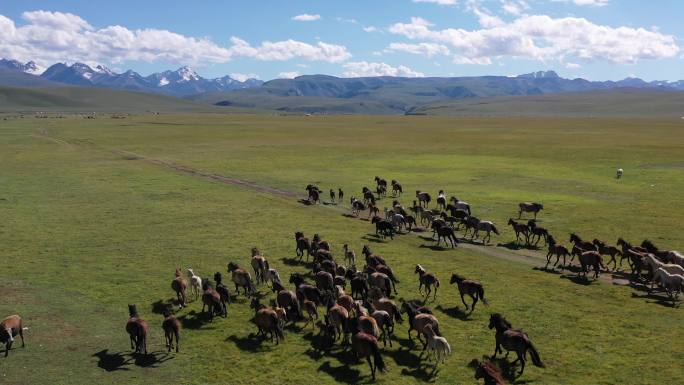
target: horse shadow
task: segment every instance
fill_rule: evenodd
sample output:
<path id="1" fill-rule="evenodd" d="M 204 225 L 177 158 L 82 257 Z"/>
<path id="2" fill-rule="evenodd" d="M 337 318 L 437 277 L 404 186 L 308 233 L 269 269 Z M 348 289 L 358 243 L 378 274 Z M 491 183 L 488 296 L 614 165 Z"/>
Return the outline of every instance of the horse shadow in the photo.
<path id="1" fill-rule="evenodd" d="M 550 274 L 560 275 L 563 274 L 562 271 L 558 270 L 556 270 L 552 267 L 550 268 L 544 267 L 540 267 L 536 266 L 532 268 L 533 270 L 540 271 Z"/>
<path id="2" fill-rule="evenodd" d="M 197 312 L 193 310 L 188 313 L 177 318 L 181 323 L 183 328 L 197 330 L 201 328 L 206 325 L 209 321 L 209 316 L 202 312 Z"/>
<path id="3" fill-rule="evenodd" d="M 518 385 L 519 384 L 526 384 L 532 382 L 528 380 L 516 381 L 516 378 L 520 378 L 517 373 L 517 369 L 515 365 L 511 365 L 507 358 L 503 357 L 498 357 L 491 360 L 494 363 L 499 367 L 503 376 L 512 384 Z"/>
<path id="4" fill-rule="evenodd" d="M 166 301 L 162 299 L 160 299 L 151 304 L 151 309 L 152 313 L 160 315 L 167 311 L 167 310 L 173 312 L 173 308 L 176 304 L 176 300 L 170 300 Z"/>
<path id="5" fill-rule="evenodd" d="M 642 298 L 647 299 L 646 303 L 655 303 L 665 307 L 678 308 L 681 303 L 677 304 L 677 302 L 673 302 L 670 297 L 647 292 L 646 294 L 640 295 L 636 293 L 632 293 L 632 298 Z M 648 299 L 652 299 L 654 301 L 648 301 Z"/>
<path id="6" fill-rule="evenodd" d="M 360 237 L 363 239 L 370 242 L 375 243 L 385 243 L 384 239 L 380 238 L 380 236 L 372 233 L 365 234 L 367 235 Z"/>
<path id="7" fill-rule="evenodd" d="M 350 384 L 356 384 L 360 382 L 360 371 L 352 368 L 348 365 L 343 365 L 335 367 L 331 365 L 330 361 L 326 361 L 326 362 L 319 366 L 318 371 L 323 372 L 329 375 L 337 381 Z"/>
<path id="8" fill-rule="evenodd" d="M 465 312 L 457 306 L 450 308 L 445 308 L 441 305 L 439 305 L 434 308 L 438 310 L 446 315 L 450 316 L 450 317 L 458 319 L 462 321 L 470 321 L 474 320 L 469 316 L 473 313 L 471 312 Z"/>
<path id="9" fill-rule="evenodd" d="M 310 341 L 311 345 L 311 349 L 307 349 L 305 353 L 307 355 L 312 359 L 317 361 L 324 357 L 326 352 L 330 350 L 334 344 L 330 339 L 325 336 L 321 334 L 314 334 L 312 331 L 303 335 L 303 339 Z"/>
<path id="10" fill-rule="evenodd" d="M 506 248 L 512 250 L 519 250 L 523 249 L 528 250 L 541 250 L 537 247 L 533 246 L 529 244 L 521 244 L 515 241 L 510 241 L 512 242 L 504 243 L 498 243 L 497 246 Z"/>
<path id="11" fill-rule="evenodd" d="M 428 245 L 422 244 L 418 247 L 423 248 L 427 248 L 433 251 L 445 251 L 451 249 L 449 248 L 437 245 Z"/>
<path id="12" fill-rule="evenodd" d="M 403 349 L 401 348 L 396 350 L 388 351 L 385 353 L 392 358 L 398 366 L 403 366 L 400 374 L 413 377 L 416 379 L 426 382 L 431 382 L 436 376 L 438 372 L 437 367 L 433 367 L 432 371 L 427 370 L 428 366 L 423 363 L 422 354 L 417 355 L 409 349 Z"/>
<path id="13" fill-rule="evenodd" d="M 116 353 L 109 353 L 108 348 L 100 351 L 93 354 L 92 356 L 98 358 L 97 366 L 105 371 L 110 372 L 122 370 L 126 371 L 130 369 L 124 366 L 131 365 L 130 358 L 126 358 L 123 353 L 118 352 Z"/>
<path id="14" fill-rule="evenodd" d="M 148 354 L 134 354 L 134 362 L 136 366 L 148 368 L 156 368 L 160 366 L 158 365 L 174 358 L 165 352 L 152 352 Z"/>
<path id="15" fill-rule="evenodd" d="M 434 237 L 432 236 L 428 236 L 420 235 L 417 237 L 423 240 L 430 241 L 436 241 Z"/>
<path id="16" fill-rule="evenodd" d="M 234 343 L 239 349 L 243 351 L 252 353 L 256 353 L 269 350 L 269 349 L 264 348 L 263 343 L 265 341 L 265 337 L 256 335 L 251 332 L 248 336 L 244 337 L 239 337 L 235 334 L 231 335 L 224 340 L 226 341 L 230 341 Z"/>
<path id="17" fill-rule="evenodd" d="M 281 258 L 281 260 L 285 265 L 290 266 L 305 266 L 309 263 L 304 260 L 300 260 L 299 258 L 286 257 Z"/>
<path id="18" fill-rule="evenodd" d="M 306 199 L 297 199 L 298 203 L 308 206 L 312 205 L 312 202 L 310 200 Z"/>
<path id="19" fill-rule="evenodd" d="M 596 279 L 589 279 L 588 276 L 582 276 L 574 274 L 572 275 L 562 274 L 558 276 L 563 279 L 566 279 L 574 283 L 579 285 L 588 286 L 592 284 L 598 280 Z"/>

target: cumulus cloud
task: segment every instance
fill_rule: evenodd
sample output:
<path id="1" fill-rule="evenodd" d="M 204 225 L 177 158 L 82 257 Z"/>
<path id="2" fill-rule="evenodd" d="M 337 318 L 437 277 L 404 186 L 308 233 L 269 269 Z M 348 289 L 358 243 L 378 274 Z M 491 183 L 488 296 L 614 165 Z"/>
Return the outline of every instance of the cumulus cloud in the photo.
<path id="1" fill-rule="evenodd" d="M 26 25 L 16 26 L 14 21 L 0 14 L 0 57 L 6 57 L 24 61 L 34 60 L 41 64 L 50 64 L 56 61 L 72 61 L 117 63 L 125 61 L 163 61 L 182 64 L 194 64 L 207 62 L 220 63 L 227 62 L 236 57 L 245 57 L 269 61 L 279 61 L 297 58 L 314 61 L 339 62 L 347 60 L 352 56 L 344 46 L 320 42 L 310 44 L 290 39 L 276 42 L 265 41 L 256 47 L 239 38 L 232 38 L 230 46 L 222 46 L 206 38 L 197 38 L 159 29 L 138 29 L 132 30 L 119 25 L 115 25 L 97 29 L 78 16 L 68 13 L 40 11 L 22 13 L 22 19 L 26 21 Z"/>
<path id="2" fill-rule="evenodd" d="M 502 8 L 504 12 L 514 16 L 518 16 L 522 15 L 525 10 L 529 8 L 528 2 L 521 0 L 501 0 Z"/>
<path id="3" fill-rule="evenodd" d="M 457 0 L 413 0 L 413 2 L 418 3 L 432 3 L 442 5 L 455 5 L 457 4 Z"/>
<path id="4" fill-rule="evenodd" d="M 510 22 L 484 22 L 480 19 L 483 29 L 467 30 L 459 28 L 435 29 L 427 20 L 414 16 L 409 23 L 396 23 L 389 28 L 390 32 L 414 40 L 420 40 L 448 45 L 455 50 L 455 55 L 463 61 L 490 63 L 492 58 L 509 57 L 531 59 L 543 61 L 575 58 L 588 61 L 595 60 L 603 60 L 615 63 L 634 63 L 641 60 L 667 58 L 675 56 L 681 51 L 673 36 L 642 28 L 623 27 L 613 27 L 595 24 L 583 18 L 572 17 L 554 18 L 544 15 L 522 16 Z"/>
<path id="5" fill-rule="evenodd" d="M 435 43 L 421 43 L 417 44 L 403 43 L 392 43 L 387 47 L 386 51 L 395 52 L 406 52 L 408 53 L 426 56 L 430 58 L 436 55 L 450 55 L 450 49 L 444 45 Z"/>
<path id="6" fill-rule="evenodd" d="M 299 72 L 295 71 L 291 71 L 293 72 L 281 72 L 278 74 L 278 78 L 283 79 L 292 79 L 297 77 L 300 76 Z"/>
<path id="7" fill-rule="evenodd" d="M 394 67 L 388 64 L 384 63 L 360 61 L 361 62 L 350 62 L 343 65 L 346 70 L 343 74 L 344 77 L 366 77 L 383 76 L 406 77 L 423 77 L 424 74 L 413 70 L 405 66 L 401 65 L 397 67 Z"/>
<path id="8" fill-rule="evenodd" d="M 297 21 L 313 21 L 320 20 L 321 18 L 322 17 L 318 14 L 302 14 L 292 17 L 292 20 Z"/>

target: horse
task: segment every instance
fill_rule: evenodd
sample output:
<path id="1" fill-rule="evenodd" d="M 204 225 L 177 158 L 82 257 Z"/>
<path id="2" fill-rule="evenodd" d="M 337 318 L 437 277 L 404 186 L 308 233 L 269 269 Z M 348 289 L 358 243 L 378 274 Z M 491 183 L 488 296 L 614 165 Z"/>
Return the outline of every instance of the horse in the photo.
<path id="1" fill-rule="evenodd" d="M 344 255 L 345 259 L 345 263 L 346 263 L 350 266 L 351 266 L 355 265 L 355 260 L 356 256 L 354 251 L 349 248 L 348 244 L 345 243 L 343 246 Z"/>
<path id="2" fill-rule="evenodd" d="M 426 192 L 422 192 L 418 190 L 416 192 L 416 197 L 420 206 L 423 207 L 427 208 L 431 200 L 431 198 L 430 194 Z"/>
<path id="3" fill-rule="evenodd" d="M 530 212 L 534 213 L 534 219 L 536 220 L 537 215 L 539 211 L 543 210 L 544 206 L 540 203 L 530 202 L 522 202 L 520 203 L 519 204 L 519 220 L 521 217 L 523 212 Z"/>
<path id="4" fill-rule="evenodd" d="M 427 324 L 423 329 L 423 333 L 427 341 L 427 356 L 428 362 L 433 355 L 435 359 L 435 366 L 439 364 L 439 363 L 443 363 L 448 355 L 451 354 L 451 348 L 448 342 L 445 338 L 441 336 L 437 336 L 434 331 L 431 324 Z"/>
<path id="5" fill-rule="evenodd" d="M 661 262 L 651 254 L 647 254 L 643 257 L 643 261 L 647 263 L 650 267 L 654 275 L 651 285 L 650 290 L 653 290 L 653 287 L 656 280 L 655 275 L 656 270 L 662 269 L 668 272 L 669 274 L 684 275 L 684 267 L 676 264 L 666 264 Z"/>
<path id="6" fill-rule="evenodd" d="M 317 288 L 322 291 L 326 291 L 328 290 L 332 291 L 334 287 L 334 279 L 333 275 L 326 271 L 319 271 L 314 276 Z"/>
<path id="7" fill-rule="evenodd" d="M 436 299 L 436 296 L 440 283 L 439 279 L 432 273 L 428 273 L 420 264 L 417 264 L 415 268 L 414 273 L 419 275 L 419 293 L 423 294 L 422 293 L 422 287 L 425 286 L 426 288 L 426 297 L 427 299 L 432 291 L 432 286 L 436 287 L 435 288 L 433 298 Z"/>
<path id="8" fill-rule="evenodd" d="M 255 246 L 251 250 L 252 257 L 250 263 L 252 267 L 255 274 L 255 278 L 257 284 L 266 282 L 266 273 L 269 269 L 268 261 L 266 259 L 259 251 Z"/>
<path id="9" fill-rule="evenodd" d="M 381 255 L 373 253 L 368 245 L 367 244 L 363 246 L 362 253 L 364 254 L 366 263 L 370 265 L 379 265 L 377 264 L 387 265 L 386 261 L 385 260 Z"/>
<path id="10" fill-rule="evenodd" d="M 461 210 L 465 211 L 468 215 L 471 215 L 471 211 L 470 206 L 467 202 L 459 200 L 457 197 L 452 196 L 450 199 L 451 205 L 457 210 Z"/>
<path id="11" fill-rule="evenodd" d="M 578 258 L 581 265 L 581 270 L 578 274 L 579 277 L 583 272 L 585 279 L 588 272 L 588 267 L 592 266 L 594 270 L 594 279 L 598 278 L 600 271 L 599 267 L 606 269 L 602 262 L 602 258 L 600 254 L 596 251 L 586 251 L 579 254 Z"/>
<path id="12" fill-rule="evenodd" d="M 478 238 L 479 234 L 479 231 L 486 231 L 486 236 L 482 238 L 483 245 L 487 244 L 491 239 L 491 232 L 493 232 L 497 235 L 499 235 L 498 229 L 496 227 L 493 222 L 489 221 L 479 221 L 479 219 L 474 228 L 473 234 L 471 238 Z"/>
<path id="13" fill-rule="evenodd" d="M 297 273 L 292 273 L 290 277 L 289 282 L 294 284 L 296 288 L 296 295 L 298 299 L 301 303 L 305 298 L 317 304 L 324 304 L 323 297 L 323 292 L 315 286 L 310 285 L 306 283 L 301 275 Z"/>
<path id="14" fill-rule="evenodd" d="M 375 176 L 374 181 L 375 181 L 377 186 L 382 186 L 386 188 L 387 186 L 387 182 L 385 179 L 378 177 L 380 176 Z"/>
<path id="15" fill-rule="evenodd" d="M 343 202 L 344 192 L 341 188 L 338 188 L 338 194 L 337 199 L 338 197 L 338 202 Z"/>
<path id="16" fill-rule="evenodd" d="M 473 233 L 471 236 L 472 239 L 474 237 L 474 233 L 477 229 L 477 225 L 479 224 L 480 220 L 480 219 L 474 216 L 469 216 L 461 220 L 461 224 L 465 225 L 464 237 L 467 236 L 468 232 L 472 229 Z"/>
<path id="17" fill-rule="evenodd" d="M 375 196 L 374 196 L 372 191 L 369 190 L 363 193 L 363 202 L 367 204 L 370 204 L 375 205 Z"/>
<path id="18" fill-rule="evenodd" d="M 373 204 L 368 204 L 368 218 L 371 218 L 371 216 L 375 216 L 379 215 L 379 208 Z"/>
<path id="19" fill-rule="evenodd" d="M 177 300 L 179 303 L 181 308 L 187 305 L 187 288 L 188 284 L 186 280 L 182 277 L 182 273 L 180 268 L 176 268 L 175 273 L 175 277 L 171 284 L 171 288 L 173 289 L 177 296 Z"/>
<path id="20" fill-rule="evenodd" d="M 389 312 L 383 310 L 379 310 L 374 307 L 370 302 L 369 306 L 371 310 L 371 315 L 375 320 L 379 330 L 382 332 L 380 338 L 383 342 L 383 346 L 387 346 L 387 340 L 389 339 L 390 348 L 392 345 L 392 341 L 394 326 L 394 322 L 392 316 Z"/>
<path id="21" fill-rule="evenodd" d="M 378 216 L 374 216 L 371 221 L 371 223 L 376 225 L 376 235 L 380 235 L 382 238 L 386 238 L 389 235 L 392 240 L 395 232 L 394 227 L 391 222 L 383 219 Z"/>
<path id="22" fill-rule="evenodd" d="M 384 292 L 385 296 L 389 297 L 391 295 L 392 287 L 392 281 L 387 274 L 382 273 L 377 271 L 370 274 L 368 278 L 369 287 L 376 287 L 380 289 Z"/>
<path id="23" fill-rule="evenodd" d="M 28 329 L 27 327 L 23 327 L 22 318 L 18 315 L 14 314 L 7 317 L 3 319 L 0 323 L 0 342 L 5 342 L 5 357 L 7 357 L 12 346 L 14 341 L 14 337 L 18 335 L 20 336 L 22 343 L 22 347 L 26 347 L 25 346 L 23 331 Z"/>
<path id="24" fill-rule="evenodd" d="M 528 246 L 530 242 L 529 239 L 529 228 L 527 224 L 517 222 L 511 218 L 509 218 L 508 225 L 511 225 L 516 235 L 516 243 L 520 243 L 520 237 L 521 233 L 525 238 L 525 241 Z"/>
<path id="25" fill-rule="evenodd" d="M 596 247 L 598 251 L 601 255 L 605 255 L 610 256 L 610 261 L 606 265 L 606 266 L 613 262 L 613 270 L 617 269 L 617 264 L 616 255 L 623 255 L 617 247 L 607 245 L 606 243 L 598 239 L 594 239 L 592 242 Z M 622 263 L 622 258 L 621 261 Z"/>
<path id="26" fill-rule="evenodd" d="M 367 207 L 366 204 L 358 200 L 354 197 L 352 197 L 350 203 L 351 201 L 351 211 L 354 216 L 358 217 L 359 213 L 362 211 L 366 210 Z"/>
<path id="27" fill-rule="evenodd" d="M 448 211 L 450 215 L 451 216 L 455 218 L 460 220 L 465 218 L 469 216 L 470 214 L 466 210 L 458 208 L 452 204 L 448 204 L 446 207 L 445 211 Z"/>
<path id="28" fill-rule="evenodd" d="M 519 330 L 514 330 L 509 322 L 499 313 L 495 313 L 490 316 L 489 329 L 496 328 L 496 341 L 495 352 L 490 359 L 495 359 L 497 352 L 503 353 L 502 347 L 509 351 L 515 351 L 517 355 L 517 359 L 510 364 L 512 365 L 520 361 L 521 363 L 521 368 L 517 375 L 522 375 L 524 371 L 526 361 L 525 354 L 529 351 L 534 365 L 541 368 L 546 367 L 541 360 L 538 352 L 529 338 L 526 333 Z"/>
<path id="29" fill-rule="evenodd" d="M 447 247 L 450 241 L 452 248 L 455 248 L 459 242 L 452 228 L 448 226 L 442 226 L 436 229 L 438 235 L 437 244 L 439 246 L 441 239 L 444 239 L 445 245 Z"/>
<path id="30" fill-rule="evenodd" d="M 281 322 L 278 315 L 274 309 L 267 307 L 259 302 L 258 298 L 253 298 L 249 307 L 255 310 L 254 321 L 258 328 L 258 332 L 257 335 L 261 335 L 265 338 L 268 332 L 272 342 L 274 338 L 277 346 L 280 340 L 284 340 L 284 336 Z"/>
<path id="31" fill-rule="evenodd" d="M 571 256 L 568 250 L 565 246 L 557 244 L 554 237 L 550 234 L 548 237 L 548 252 L 546 256 L 547 260 L 545 267 L 545 269 L 547 268 L 553 255 L 556 255 L 556 260 L 553 266 L 555 268 L 559 261 L 562 256 L 563 258 L 563 263 L 561 266 L 561 270 L 565 266 L 566 262 L 566 257 Z"/>
<path id="32" fill-rule="evenodd" d="M 390 220 L 394 227 L 396 228 L 397 232 L 401 232 L 402 225 L 405 225 L 405 219 L 403 215 L 401 214 L 396 213 L 392 215 L 391 216 Z"/>
<path id="33" fill-rule="evenodd" d="M 641 247 L 637 246 L 633 246 L 628 242 L 622 238 L 618 238 L 617 242 L 617 246 L 621 247 L 621 257 L 620 264 L 622 267 L 622 261 L 627 258 L 633 270 L 634 268 L 632 265 L 632 258 L 630 257 L 633 253 L 633 251 L 642 252 L 647 252 L 647 250 Z"/>
<path id="34" fill-rule="evenodd" d="M 255 291 L 249 272 L 241 268 L 233 262 L 229 262 L 227 266 L 228 272 L 232 273 L 232 281 L 234 282 L 237 295 L 239 295 L 239 287 L 243 287 L 244 295 L 248 297 Z"/>
<path id="35" fill-rule="evenodd" d="M 532 241 L 536 235 L 537 239 L 534 245 L 536 246 L 543 237 L 546 246 L 548 243 L 548 238 L 549 234 L 548 230 L 544 228 L 537 225 L 535 220 L 529 219 L 528 224 L 529 230 L 531 234 L 530 237 L 531 237 L 530 241 Z"/>
<path id="36" fill-rule="evenodd" d="M 305 251 L 308 253 L 307 258 L 307 262 L 309 254 L 310 256 L 310 251 L 311 245 L 308 239 L 309 238 L 305 238 L 302 232 L 299 231 L 295 233 L 296 247 L 296 254 L 299 258 L 300 262 L 303 256 Z"/>
<path id="37" fill-rule="evenodd" d="M 671 274 L 662 268 L 658 268 L 654 273 L 654 281 L 660 281 L 661 285 L 665 290 L 668 295 L 673 301 L 673 306 L 679 294 L 684 288 L 684 276 L 677 274 Z"/>
<path id="38" fill-rule="evenodd" d="M 474 358 L 468 366 L 475 368 L 475 379 L 484 379 L 484 385 L 504 385 L 506 384 L 502 373 L 500 368 L 490 361 L 485 357 L 485 361 L 480 361 Z"/>
<path id="39" fill-rule="evenodd" d="M 203 283 L 203 291 L 202 300 L 203 304 L 202 311 L 203 313 L 205 310 L 205 306 L 207 306 L 207 311 L 209 315 L 210 322 L 213 322 L 214 315 L 217 313 L 225 318 L 227 317 L 227 312 L 225 307 L 225 303 L 221 301 L 221 297 L 219 293 L 214 289 L 211 283 L 208 279 L 205 279 Z"/>
<path id="40" fill-rule="evenodd" d="M 169 353 L 174 348 L 174 344 L 173 340 L 175 336 L 175 350 L 177 354 L 179 351 L 179 345 L 181 324 L 179 320 L 174 316 L 173 316 L 169 310 L 165 310 L 163 314 L 164 318 L 162 325 L 162 329 L 164 330 L 166 346 Z"/>
<path id="41" fill-rule="evenodd" d="M 231 302 L 230 292 L 227 286 L 222 283 L 222 274 L 219 272 L 215 272 L 214 277 L 215 283 L 216 281 L 216 286 L 215 290 L 219 293 L 221 302 L 224 309 L 227 309 L 226 304 Z"/>
<path id="42" fill-rule="evenodd" d="M 446 210 L 447 202 L 445 195 L 443 190 L 440 190 L 438 194 L 438 196 L 436 200 L 437 206 L 438 209 L 442 208 L 440 209 Z"/>
<path id="43" fill-rule="evenodd" d="M 380 185 L 376 187 L 376 194 L 378 195 L 378 199 L 382 197 L 385 197 L 387 194 L 386 186 L 385 186 Z"/>
<path id="44" fill-rule="evenodd" d="M 136 305 L 132 304 L 128 304 L 129 313 L 129 317 L 125 328 L 130 337 L 131 347 L 135 353 L 139 353 L 147 355 L 147 336 L 149 332 L 149 325 L 145 320 L 139 317 Z"/>
<path id="45" fill-rule="evenodd" d="M 402 185 L 395 180 L 393 180 L 391 181 L 392 189 L 392 195 L 394 196 L 401 195 L 403 192 Z"/>
<path id="46" fill-rule="evenodd" d="M 330 199 L 332 203 L 335 203 L 335 191 L 332 189 L 330 189 L 329 192 Z"/>
<path id="47" fill-rule="evenodd" d="M 456 283 L 457 285 L 462 302 L 464 305 L 466 310 L 470 309 L 464 299 L 464 295 L 469 295 L 473 301 L 470 310 L 471 314 L 474 311 L 476 303 L 478 302 L 478 298 L 482 300 L 483 304 L 487 305 L 488 303 L 484 296 L 484 290 L 483 286 L 479 281 L 473 280 L 469 280 L 455 273 L 453 273 L 450 280 L 450 284 Z"/>
<path id="48" fill-rule="evenodd" d="M 569 240 L 569 242 L 571 242 L 576 246 L 584 251 L 597 251 L 597 247 L 591 242 L 587 241 L 583 241 L 577 234 L 573 233 L 571 233 Z"/>
<path id="49" fill-rule="evenodd" d="M 433 216 L 432 212 L 425 210 L 421 210 L 419 216 L 420 214 L 420 220 L 421 224 L 426 225 L 432 223 L 434 219 L 434 214 Z"/>
<path id="50" fill-rule="evenodd" d="M 320 196 L 320 190 L 315 190 L 311 189 L 313 190 L 309 190 L 307 199 L 311 205 L 312 204 L 321 203 Z"/>
<path id="51" fill-rule="evenodd" d="M 412 340 L 411 330 L 416 330 L 418 333 L 418 339 L 423 345 L 423 350 L 427 349 L 427 342 L 423 342 L 420 335 L 424 333 L 424 329 L 427 324 L 431 325 L 436 335 L 441 336 L 439 329 L 439 323 L 437 319 L 434 315 L 427 313 L 421 313 L 419 309 L 410 302 L 402 302 L 402 312 L 404 312 L 408 315 L 409 321 L 408 337 L 411 342 Z"/>
<path id="52" fill-rule="evenodd" d="M 616 179 L 621 179 L 622 175 L 623 177 L 624 170 L 622 168 L 618 168 L 616 172 Z"/>
<path id="53" fill-rule="evenodd" d="M 199 297 L 202 286 L 202 278 L 195 274 L 192 268 L 188 268 L 187 271 L 190 279 L 192 291 L 195 300 Z"/>
<path id="54" fill-rule="evenodd" d="M 372 379 L 376 380 L 376 371 L 385 372 L 386 370 L 385 364 L 379 350 L 377 338 L 364 332 L 356 331 L 352 336 L 352 349 L 358 358 L 366 358 L 370 368 Z"/>
<path id="55" fill-rule="evenodd" d="M 664 261 L 668 260 L 668 258 L 671 252 L 666 250 L 661 250 L 656 247 L 653 243 L 653 242 L 647 239 L 648 240 L 644 240 L 641 244 L 641 247 L 647 250 L 647 252 L 653 254 L 662 261 Z"/>

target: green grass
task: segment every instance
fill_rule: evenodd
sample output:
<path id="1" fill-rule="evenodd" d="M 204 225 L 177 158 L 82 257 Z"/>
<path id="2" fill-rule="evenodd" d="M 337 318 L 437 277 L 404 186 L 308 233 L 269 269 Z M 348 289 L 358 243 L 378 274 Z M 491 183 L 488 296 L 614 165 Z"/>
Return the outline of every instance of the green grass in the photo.
<path id="1" fill-rule="evenodd" d="M 3 279 L 0 283 L 0 314 L 21 313 L 28 327 L 26 349 L 15 348 L 8 359 L 0 359 L 2 384 L 144 383 L 332 383 L 339 380 L 369 382 L 367 364 L 354 362 L 338 348 L 323 356 L 313 350 L 310 331 L 288 331 L 284 345 L 252 345 L 248 336 L 256 330 L 245 298 L 229 307 L 229 317 L 195 328 L 191 321 L 183 331 L 180 354 L 162 354 L 161 315 L 153 313 L 153 303 L 172 299 L 170 284 L 175 266 L 192 267 L 204 277 L 222 270 L 229 260 L 248 266 L 250 247 L 257 245 L 284 277 L 305 267 L 285 264 L 283 259 L 294 257 L 293 231 L 320 232 L 338 252 L 346 241 L 358 252 L 372 230 L 367 222 L 343 218 L 339 210 L 304 206 L 291 199 L 192 177 L 109 151 L 115 149 L 176 162 L 196 168 L 301 193 L 308 182 L 345 189 L 347 199 L 376 175 L 401 180 L 407 193 L 402 201 L 408 205 L 416 188 L 435 192 L 441 188 L 470 202 L 478 215 L 496 222 L 503 231 L 493 242 L 506 243 L 514 239 L 504 224 L 521 200 L 540 200 L 546 205 L 540 220 L 565 243 L 569 231 L 614 242 L 619 235 L 637 241 L 647 237 L 666 248 L 684 249 L 682 232 L 684 172 L 682 122 L 672 120 L 526 119 L 461 119 L 414 117 L 287 117 L 195 115 L 191 116 L 139 116 L 124 120 L 30 119 L 0 121 L 0 238 Z M 419 297 L 413 267 L 418 262 L 441 277 L 442 286 L 433 307 L 454 352 L 432 380 L 438 383 L 474 383 L 468 361 L 493 351 L 493 334 L 487 327 L 489 312 L 500 312 L 531 336 L 548 368 L 528 367 L 521 381 L 537 384 L 640 384 L 677 383 L 681 377 L 682 343 L 683 309 L 664 306 L 652 299 L 632 297 L 633 289 L 600 281 L 585 286 L 524 264 L 466 249 L 432 251 L 420 237 L 403 236 L 386 243 L 372 243 L 373 249 L 387 257 L 400 279 L 399 296 L 408 299 Z M 425 380 L 432 369 L 417 366 L 419 351 L 407 344 L 405 324 L 397 327 L 398 344 L 382 351 L 390 371 L 378 376 L 378 383 L 411 383 Z M 162 361 L 151 366 L 131 360 L 125 327 L 128 303 L 135 303 L 153 326 L 150 347 Z M 466 321 L 448 315 L 460 304 L 455 288 L 447 284 L 451 271 L 484 281 L 489 308 L 481 307 Z M 75 144 L 58 143 L 34 136 L 43 132 Z M 189 318 L 202 307 L 194 303 L 178 314 Z M 615 168 L 625 168 L 624 180 L 614 180 Z M 117 356 L 126 363 L 116 367 Z"/>

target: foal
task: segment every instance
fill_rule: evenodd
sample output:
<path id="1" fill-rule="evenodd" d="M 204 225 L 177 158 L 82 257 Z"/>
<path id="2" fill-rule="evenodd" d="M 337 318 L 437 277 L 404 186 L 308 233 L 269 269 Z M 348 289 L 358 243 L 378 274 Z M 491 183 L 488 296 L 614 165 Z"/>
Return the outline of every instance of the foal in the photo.
<path id="1" fill-rule="evenodd" d="M 419 274 L 419 293 L 423 294 L 422 293 L 422 287 L 425 286 L 426 288 L 426 292 L 425 294 L 427 299 L 432 291 L 432 286 L 435 286 L 434 292 L 433 299 L 436 299 L 436 296 L 440 283 L 437 277 L 432 273 L 428 273 L 420 264 L 416 265 L 414 273 Z"/>
<path id="2" fill-rule="evenodd" d="M 187 271 L 188 271 L 188 275 L 190 278 L 192 290 L 193 295 L 195 300 L 199 297 L 202 286 L 202 278 L 195 274 L 192 268 L 188 268 Z"/>
<path id="3" fill-rule="evenodd" d="M 174 316 L 173 316 L 169 310 L 165 310 L 163 314 L 165 318 L 162 324 L 163 329 L 165 334 L 165 339 L 168 352 L 171 352 L 174 346 L 173 341 L 175 335 L 175 350 L 178 354 L 179 350 L 179 344 L 181 324 L 179 320 Z"/>

